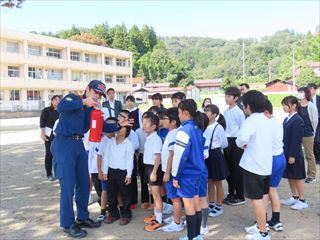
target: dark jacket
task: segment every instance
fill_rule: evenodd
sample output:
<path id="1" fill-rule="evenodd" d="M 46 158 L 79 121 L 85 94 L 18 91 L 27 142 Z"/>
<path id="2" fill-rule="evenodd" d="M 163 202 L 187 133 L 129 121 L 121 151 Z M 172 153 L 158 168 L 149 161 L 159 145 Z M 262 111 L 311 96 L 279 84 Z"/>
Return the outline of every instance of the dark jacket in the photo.
<path id="1" fill-rule="evenodd" d="M 120 101 L 116 100 L 114 100 L 115 104 L 114 102 L 114 111 L 115 117 L 118 117 L 119 114 L 122 109 L 122 103 Z M 106 108 L 108 108 L 109 114 L 109 116 L 111 116 L 111 112 L 109 100 L 108 100 L 104 102 L 103 102 L 102 106 Z"/>

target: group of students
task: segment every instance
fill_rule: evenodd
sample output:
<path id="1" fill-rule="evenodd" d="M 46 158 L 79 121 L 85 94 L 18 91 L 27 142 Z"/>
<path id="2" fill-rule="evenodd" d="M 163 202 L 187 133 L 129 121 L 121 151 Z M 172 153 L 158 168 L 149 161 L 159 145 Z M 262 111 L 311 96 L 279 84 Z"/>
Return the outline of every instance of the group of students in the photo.
<path id="1" fill-rule="evenodd" d="M 302 147 L 303 137 L 310 137 L 310 131 L 315 134 L 317 123 L 308 120 L 310 109 L 315 107 L 304 104 L 303 99 L 311 96 L 307 87 L 299 89 L 298 98 L 294 96 L 285 97 L 281 103 L 288 116 L 284 121 L 283 126 L 273 116 L 273 108 L 271 102 L 260 91 L 250 90 L 242 95 L 238 87 L 230 87 L 225 90 L 225 100 L 228 107 L 222 116 L 218 107 L 205 99 L 202 109 L 198 110 L 196 102 L 192 99 L 186 99 L 185 93 L 179 92 L 172 95 L 172 107 L 166 110 L 162 104 L 162 95 L 159 93 L 152 95 L 153 107 L 143 114 L 135 105 L 135 99 L 131 95 L 126 98 L 128 110 L 120 110 L 118 117 L 106 117 L 105 123 L 121 125 L 117 132 L 105 134 L 100 143 L 87 142 L 89 169 L 102 211 L 97 220 L 111 225 L 120 218 L 120 225 L 127 225 L 131 220 L 133 211 L 138 201 L 137 175 L 141 178 L 141 208 L 151 208 L 152 214 L 144 219 L 145 230 L 150 232 L 161 230 L 168 232 L 180 231 L 187 227 L 187 236 L 179 239 L 201 239 L 208 231 L 207 222 L 208 216 L 217 217 L 223 214 L 222 204 L 235 205 L 245 204 L 245 197 L 251 200 L 256 220 L 254 226 L 244 228 L 248 234 L 245 239 L 272 239 L 267 230 L 283 231 L 283 226 L 280 220 L 280 202 L 277 189 L 282 177 L 288 179 L 293 196 L 281 202 L 285 205 L 290 205 L 292 209 L 301 210 L 308 207 L 304 194 L 303 185 L 306 177 Z M 172 205 L 173 216 L 163 219 L 165 207 Z M 270 220 L 266 218 L 269 197 L 272 207 L 272 216 Z M 228 185 L 228 194 L 225 199 L 222 183 L 226 178 Z M 133 119 L 132 126 L 121 124 Z M 182 216 L 183 208 L 187 217 L 184 223 Z M 106 211 L 110 212 L 106 218 Z M 149 187 L 151 192 L 149 197 Z"/>

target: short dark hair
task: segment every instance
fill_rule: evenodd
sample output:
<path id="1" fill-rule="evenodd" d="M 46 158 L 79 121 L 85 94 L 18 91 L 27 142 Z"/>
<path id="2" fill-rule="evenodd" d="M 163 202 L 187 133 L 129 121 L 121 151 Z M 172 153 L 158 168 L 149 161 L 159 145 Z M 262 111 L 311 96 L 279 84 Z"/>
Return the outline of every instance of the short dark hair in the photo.
<path id="1" fill-rule="evenodd" d="M 310 83 L 306 86 L 309 88 L 311 88 L 318 89 L 318 85 L 315 83 Z"/>
<path id="2" fill-rule="evenodd" d="M 125 100 L 128 101 L 128 100 L 132 102 L 135 102 L 135 97 L 132 95 L 128 95 Z"/>
<path id="3" fill-rule="evenodd" d="M 164 116 L 168 117 L 170 122 L 175 121 L 176 121 L 176 127 L 179 127 L 181 123 L 179 118 L 179 114 L 178 109 L 177 107 L 173 107 L 168 109 L 164 112 Z"/>
<path id="4" fill-rule="evenodd" d="M 204 123 L 203 114 L 199 111 L 197 111 L 197 106 L 196 102 L 192 99 L 187 99 L 185 100 L 180 102 L 177 108 L 183 111 L 187 111 L 190 115 L 201 130 L 203 131 L 205 130 Z"/>
<path id="5" fill-rule="evenodd" d="M 126 114 L 129 119 L 130 115 L 130 111 L 122 109 L 122 110 L 119 112 L 121 116 L 121 112 L 122 113 Z"/>
<path id="6" fill-rule="evenodd" d="M 151 112 L 146 112 L 143 118 L 146 119 L 148 119 L 151 123 L 151 125 L 155 125 L 156 127 L 155 131 L 156 130 L 157 131 L 158 130 L 160 121 L 158 116 Z"/>
<path id="7" fill-rule="evenodd" d="M 114 88 L 108 88 L 107 90 L 107 94 L 111 91 L 115 92 Z"/>
<path id="8" fill-rule="evenodd" d="M 271 114 L 273 114 L 273 106 L 270 100 L 268 100 L 267 98 L 266 103 L 265 111 L 267 111 Z"/>
<path id="9" fill-rule="evenodd" d="M 55 95 L 51 97 L 50 106 L 50 107 L 53 111 L 54 108 L 52 102 L 54 99 L 59 98 L 61 101 L 61 96 L 59 95 Z"/>
<path id="10" fill-rule="evenodd" d="M 233 96 L 234 98 L 237 97 L 239 98 L 241 94 L 240 90 L 236 87 L 228 87 L 227 89 L 226 87 L 225 94 L 226 95 Z"/>
<path id="11" fill-rule="evenodd" d="M 209 104 L 211 105 L 207 105 L 204 110 L 205 112 L 208 111 L 209 111 L 217 115 L 218 116 L 220 112 L 218 106 L 214 104 Z"/>
<path id="12" fill-rule="evenodd" d="M 287 96 L 283 98 L 281 102 L 282 106 L 283 105 L 289 106 L 289 104 L 291 105 L 295 104 L 296 105 L 296 109 L 294 110 L 298 111 L 299 106 L 299 102 L 297 98 L 294 96 Z"/>
<path id="13" fill-rule="evenodd" d="M 243 105 L 246 109 L 247 106 L 249 106 L 252 113 L 261 113 L 265 111 L 266 105 L 266 97 L 260 92 L 256 90 L 250 90 L 242 96 L 242 99 Z"/>
<path id="14" fill-rule="evenodd" d="M 204 98 L 202 105 L 202 109 L 203 108 L 205 107 L 204 103 L 205 105 L 206 100 L 210 100 L 210 103 L 212 103 L 211 98 Z"/>
<path id="15" fill-rule="evenodd" d="M 153 106 L 149 108 L 148 111 L 149 112 L 153 112 L 153 111 L 157 113 L 160 111 L 160 108 L 156 106 Z"/>
<path id="16" fill-rule="evenodd" d="M 181 92 L 174 92 L 176 93 L 172 94 L 171 99 L 180 99 L 182 101 L 186 99 L 186 97 L 185 93 Z"/>
<path id="17" fill-rule="evenodd" d="M 152 95 L 152 100 L 158 100 L 162 101 L 163 99 L 162 95 L 160 93 L 156 93 Z"/>
<path id="18" fill-rule="evenodd" d="M 118 119 L 114 117 L 107 117 L 109 118 L 105 119 L 105 122 L 108 123 L 117 123 L 118 121 Z"/>
<path id="19" fill-rule="evenodd" d="M 302 87 L 298 89 L 298 93 L 300 90 L 300 92 L 304 92 L 305 93 L 305 97 L 307 100 L 308 101 L 312 100 L 311 99 L 311 92 L 309 88 L 307 87 Z"/>
<path id="20" fill-rule="evenodd" d="M 250 88 L 249 84 L 245 83 L 242 83 L 238 86 L 243 86 L 247 88 L 245 89 L 250 89 Z"/>

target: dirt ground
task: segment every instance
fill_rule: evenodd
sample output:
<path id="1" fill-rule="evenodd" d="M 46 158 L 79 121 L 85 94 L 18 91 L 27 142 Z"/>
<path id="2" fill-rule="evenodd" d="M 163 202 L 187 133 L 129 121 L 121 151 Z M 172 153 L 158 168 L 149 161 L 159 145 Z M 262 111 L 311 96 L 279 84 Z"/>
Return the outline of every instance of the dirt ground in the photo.
<path id="1" fill-rule="evenodd" d="M 44 172 L 43 156 L 44 154 L 44 147 L 41 142 L 32 142 L 34 143 L 11 144 L 12 145 L 1 146 L 1 209 L 0 213 L 1 221 L 1 226 L 0 239 L 68 239 L 59 228 L 59 185 L 57 181 L 53 182 L 47 181 Z M 291 210 L 287 207 L 282 207 L 281 218 L 285 228 L 283 232 L 279 233 L 271 232 L 273 239 L 319 239 L 319 214 L 320 209 L 319 198 L 319 174 L 316 183 L 305 185 L 306 198 L 310 206 L 310 208 L 300 212 Z M 103 224 L 99 229 L 89 230 L 87 239 L 176 239 L 181 236 L 186 235 L 186 229 L 182 232 L 169 234 L 161 231 L 154 233 L 150 233 L 143 230 L 143 218 L 149 214 L 149 211 L 138 208 L 133 211 L 133 218 L 131 223 L 126 226 L 120 226 L 118 221 L 111 225 Z M 205 239 L 245 239 L 244 227 L 252 224 L 253 218 L 249 202 L 244 205 L 235 207 L 229 206 L 224 206 L 225 214 L 217 218 L 209 218 L 208 222 L 209 230 L 209 234 L 205 236 Z M 280 188 L 280 197 L 283 198 L 290 196 L 289 188 L 286 181 L 282 181 Z M 95 203 L 89 207 L 91 217 L 94 219 L 99 215 L 99 205 Z M 319 173 L 319 166 L 316 167 Z"/>

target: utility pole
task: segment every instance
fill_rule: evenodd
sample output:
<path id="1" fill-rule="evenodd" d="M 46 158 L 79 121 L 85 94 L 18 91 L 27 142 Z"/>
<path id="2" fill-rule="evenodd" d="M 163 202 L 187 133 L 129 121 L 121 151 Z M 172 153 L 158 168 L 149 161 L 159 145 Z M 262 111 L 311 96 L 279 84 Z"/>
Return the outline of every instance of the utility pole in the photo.
<path id="1" fill-rule="evenodd" d="M 272 78 L 271 67 L 269 63 L 269 82 L 273 81 L 272 80 Z"/>
<path id="2" fill-rule="evenodd" d="M 244 50 L 245 44 L 244 46 L 244 41 L 243 39 L 242 50 L 242 63 L 243 67 L 242 65 L 243 70 L 242 68 L 243 72 L 243 82 L 245 82 L 245 54 Z"/>
<path id="3" fill-rule="evenodd" d="M 295 47 L 293 47 L 292 56 L 292 74 L 293 86 L 293 90 L 295 87 Z"/>

